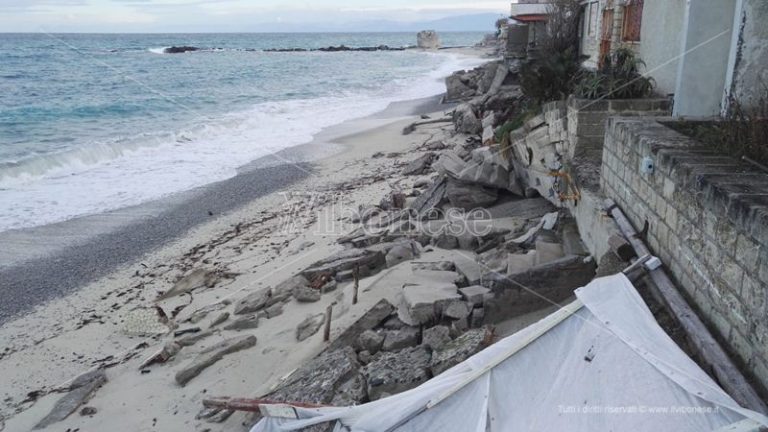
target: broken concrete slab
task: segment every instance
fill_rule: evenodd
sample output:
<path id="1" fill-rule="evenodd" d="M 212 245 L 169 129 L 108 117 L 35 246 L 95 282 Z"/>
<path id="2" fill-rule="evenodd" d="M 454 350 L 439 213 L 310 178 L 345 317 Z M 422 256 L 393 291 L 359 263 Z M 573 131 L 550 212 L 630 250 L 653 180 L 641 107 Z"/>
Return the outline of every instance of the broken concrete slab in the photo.
<path id="1" fill-rule="evenodd" d="M 202 287 L 213 287 L 220 280 L 220 276 L 213 271 L 204 269 L 195 269 L 175 283 L 171 289 L 161 295 L 158 296 L 157 300 L 164 300 L 193 290 Z"/>
<path id="2" fill-rule="evenodd" d="M 561 302 L 572 296 L 575 289 L 585 285 L 591 281 L 595 274 L 595 264 L 593 259 L 579 256 L 567 256 L 553 262 L 533 267 L 513 275 L 503 275 L 496 273 L 490 273 L 484 276 L 482 285 L 491 289 L 494 294 L 494 299 L 485 302 L 484 306 L 485 310 L 486 322 L 495 323 L 543 308 L 552 304 Z"/>
<path id="3" fill-rule="evenodd" d="M 357 342 L 357 347 L 364 351 L 368 351 L 372 355 L 377 353 L 381 349 L 385 339 L 386 334 L 372 330 L 366 330 L 358 337 Z"/>
<path id="4" fill-rule="evenodd" d="M 372 329 L 376 327 L 389 318 L 391 314 L 395 311 L 395 307 L 386 299 L 382 299 L 367 311 L 356 321 L 339 335 L 330 345 L 329 349 L 338 349 L 347 346 L 352 345 L 364 331 Z"/>
<path id="5" fill-rule="evenodd" d="M 418 329 L 411 327 L 403 327 L 405 328 L 394 330 L 389 330 L 385 332 L 385 337 L 381 349 L 383 351 L 394 351 L 413 346 L 418 344 L 419 333 Z"/>
<path id="6" fill-rule="evenodd" d="M 403 303 L 398 309 L 398 317 L 404 322 L 410 325 L 417 325 L 427 323 L 441 315 L 444 309 L 450 302 L 461 298 L 456 285 L 452 283 L 425 283 L 421 285 L 408 285 L 402 288 L 403 299 Z"/>
<path id="7" fill-rule="evenodd" d="M 187 335 L 176 340 L 176 344 L 177 342 L 181 347 L 191 346 L 197 343 L 197 342 L 210 336 L 213 334 L 211 331 L 204 331 L 198 333 Z"/>
<path id="8" fill-rule="evenodd" d="M 297 327 L 296 332 L 296 338 L 298 341 L 302 341 L 310 337 L 316 333 L 325 321 L 325 314 L 321 314 L 311 315 L 307 316 Z"/>
<path id="9" fill-rule="evenodd" d="M 378 355 L 367 365 L 363 368 L 362 373 L 366 378 L 368 386 L 368 392 L 370 400 L 376 400 L 387 394 L 396 394 L 418 386 L 430 378 L 429 367 L 431 355 L 428 349 L 423 346 L 407 348 L 396 352 L 385 352 Z"/>
<path id="10" fill-rule="evenodd" d="M 327 404 L 331 402 L 338 388 L 357 374 L 360 367 L 354 351 L 350 346 L 345 348 L 326 351 L 302 366 L 289 376 L 277 389 L 266 396 L 267 399 L 282 402 L 294 402 L 298 401 L 319 404 Z"/>
<path id="11" fill-rule="evenodd" d="M 429 152 L 422 155 L 409 163 L 403 170 L 402 174 L 407 176 L 412 175 L 421 175 L 427 173 L 431 168 L 432 163 L 437 156 L 433 153 Z"/>
<path id="12" fill-rule="evenodd" d="M 56 402 L 50 412 L 39 422 L 35 425 L 33 429 L 42 429 L 65 419 L 82 405 L 89 400 L 92 396 L 107 380 L 106 374 L 102 369 L 88 372 L 76 378 L 70 386 L 70 391 Z"/>
<path id="13" fill-rule="evenodd" d="M 297 301 L 301 303 L 305 303 L 316 302 L 320 300 L 322 295 L 320 290 L 312 288 L 308 286 L 299 286 L 294 288 L 293 292 L 293 296 Z"/>
<path id="14" fill-rule="evenodd" d="M 481 328 L 469 330 L 463 334 L 447 344 L 442 348 L 434 352 L 431 361 L 431 368 L 433 375 L 437 375 L 450 368 L 464 361 L 489 345 L 491 341 L 492 332 L 487 328 Z"/>
<path id="15" fill-rule="evenodd" d="M 445 195 L 452 206 L 466 210 L 470 210 L 482 207 L 486 207 L 491 205 L 498 199 L 498 193 L 496 189 L 488 188 L 480 185 L 463 183 L 456 180 L 448 179 Z"/>
<path id="16" fill-rule="evenodd" d="M 255 313 L 267 306 L 267 304 L 271 296 L 271 289 L 267 288 L 264 288 L 249 294 L 236 302 L 234 309 L 234 314 L 238 315 L 241 314 Z"/>
<path id="17" fill-rule="evenodd" d="M 466 165 L 466 162 L 456 153 L 452 151 L 447 151 L 442 153 L 434 165 L 434 167 L 439 173 L 453 178 L 457 178 Z"/>
<path id="18" fill-rule="evenodd" d="M 483 285 L 473 285 L 468 287 L 460 288 L 459 291 L 465 301 L 469 303 L 474 306 L 478 306 L 483 304 L 486 299 L 492 297 L 492 293 L 490 289 L 482 286 Z"/>
<path id="19" fill-rule="evenodd" d="M 412 246 L 409 242 L 404 244 L 399 244 L 392 247 L 387 254 L 385 258 L 387 267 L 392 267 L 404 261 L 410 260 L 414 258 L 415 254 Z"/>
<path id="20" fill-rule="evenodd" d="M 193 312 L 187 320 L 188 321 L 194 324 L 199 322 L 203 320 L 209 313 L 223 309 L 227 307 L 229 303 L 227 302 L 219 302 L 209 305 L 205 306 Z"/>
<path id="21" fill-rule="evenodd" d="M 511 276 L 516 275 L 520 273 L 525 272 L 534 267 L 536 262 L 537 250 L 530 250 L 525 253 L 508 254 L 507 267 L 506 275 Z"/>
<path id="22" fill-rule="evenodd" d="M 471 305 L 464 301 L 453 301 L 447 306 L 443 312 L 443 316 L 452 319 L 457 320 L 466 319 L 471 313 L 472 309 Z"/>
<path id="23" fill-rule="evenodd" d="M 230 316 L 230 312 L 222 312 L 212 320 L 209 326 L 209 328 L 213 328 L 224 322 L 228 320 Z"/>
<path id="24" fill-rule="evenodd" d="M 455 271 L 455 264 L 450 261 L 445 261 L 425 262 L 412 262 L 411 267 L 412 271 L 428 270 L 435 271 Z"/>
<path id="25" fill-rule="evenodd" d="M 431 213 L 443 202 L 447 185 L 445 177 L 441 176 L 436 180 L 420 195 L 409 205 L 409 209 L 415 212 L 418 217 L 420 218 Z"/>
<path id="26" fill-rule="evenodd" d="M 181 386 L 185 385 L 204 370 L 217 362 L 227 355 L 255 346 L 257 341 L 256 337 L 252 335 L 246 335 L 227 339 L 216 344 L 204 350 L 188 364 L 176 373 L 175 378 L 176 382 Z"/>
<path id="27" fill-rule="evenodd" d="M 353 406 L 367 401 L 368 397 L 367 384 L 365 377 L 361 374 L 357 373 L 350 379 L 339 385 L 330 404 L 333 406 Z"/>
<path id="28" fill-rule="evenodd" d="M 261 311 L 260 313 L 263 313 L 265 318 L 269 319 L 273 318 L 282 314 L 283 312 L 283 304 L 281 303 L 277 303 Z"/>
<path id="29" fill-rule="evenodd" d="M 182 349 L 182 345 L 176 341 L 170 341 L 165 343 L 161 349 L 155 352 L 148 357 L 143 361 L 139 365 L 138 369 L 143 369 L 153 364 L 160 363 L 164 363 L 171 359 Z"/>
<path id="30" fill-rule="evenodd" d="M 543 198 L 536 198 L 534 199 L 521 199 L 508 201 L 488 207 L 487 210 L 492 218 L 513 217 L 528 219 L 532 219 L 541 217 L 548 213 L 553 212 L 557 210 L 549 201 Z"/>
<path id="31" fill-rule="evenodd" d="M 483 274 L 487 273 L 489 269 L 477 262 L 471 257 L 463 255 L 457 255 L 454 261 L 457 272 L 465 277 L 468 284 L 471 285 L 478 285 L 482 279 Z"/>
<path id="32" fill-rule="evenodd" d="M 478 328 L 484 325 L 485 321 L 485 311 L 483 307 L 473 309 L 470 319 L 470 328 Z"/>
<path id="33" fill-rule="evenodd" d="M 258 327 L 259 320 L 259 316 L 256 314 L 249 314 L 251 315 L 242 316 L 237 318 L 232 322 L 224 327 L 225 330 L 237 330 L 235 331 L 250 329 L 254 329 Z"/>
<path id="34" fill-rule="evenodd" d="M 547 242 L 542 239 L 537 239 L 535 243 L 535 248 L 536 252 L 534 261 L 534 265 L 540 265 L 555 261 L 565 256 L 562 244 L 558 243 Z"/>
<path id="35" fill-rule="evenodd" d="M 450 330 L 447 326 L 441 325 L 436 326 L 425 329 L 423 333 L 423 345 L 427 346 L 434 351 L 442 348 L 452 340 L 450 336 Z"/>
<path id="36" fill-rule="evenodd" d="M 386 263 L 385 257 L 383 253 L 379 251 L 373 251 L 365 249 L 353 249 L 342 251 L 323 260 L 318 261 L 300 273 L 309 280 L 311 280 L 320 275 L 328 274 L 332 277 L 339 272 L 347 270 L 352 270 L 359 267 L 360 269 L 367 268 L 372 274 L 380 270 L 385 267 Z"/>

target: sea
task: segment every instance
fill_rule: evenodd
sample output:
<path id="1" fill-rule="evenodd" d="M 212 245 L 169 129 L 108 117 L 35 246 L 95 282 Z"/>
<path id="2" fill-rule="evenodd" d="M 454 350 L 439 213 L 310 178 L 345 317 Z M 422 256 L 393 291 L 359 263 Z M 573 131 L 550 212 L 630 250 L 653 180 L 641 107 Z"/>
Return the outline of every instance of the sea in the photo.
<path id="1" fill-rule="evenodd" d="M 477 66 L 481 60 L 442 51 L 267 52 L 271 49 L 380 46 L 399 47 L 415 45 L 414 33 L 292 34 L 0 34 L 0 232 L 39 226 L 139 204 L 236 176 L 238 168 L 268 154 L 308 142 L 324 128 L 381 111 L 393 102 L 424 98 L 445 92 L 443 78 L 453 71 Z M 471 46 L 482 39 L 483 33 L 441 33 L 443 46 Z M 164 54 L 165 47 L 194 46 L 201 50 L 179 54 Z"/>

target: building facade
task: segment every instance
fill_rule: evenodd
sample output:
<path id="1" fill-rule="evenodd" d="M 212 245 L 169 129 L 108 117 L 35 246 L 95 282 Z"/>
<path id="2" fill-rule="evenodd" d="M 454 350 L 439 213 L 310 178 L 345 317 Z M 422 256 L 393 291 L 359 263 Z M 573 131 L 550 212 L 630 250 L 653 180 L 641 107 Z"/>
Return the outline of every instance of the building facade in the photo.
<path id="1" fill-rule="evenodd" d="M 727 105 L 729 94 L 748 106 L 754 97 L 755 90 L 768 90 L 768 73 L 765 66 L 768 62 L 768 27 L 764 24 L 768 14 L 768 3 L 764 0 L 582 0 L 581 19 L 581 53 L 585 58 L 583 65 L 588 68 L 598 68 L 604 57 L 620 47 L 633 49 L 645 63 L 644 73 L 655 80 L 657 93 L 661 96 L 668 96 L 674 99 L 673 115 L 683 117 L 709 117 L 721 114 Z"/>

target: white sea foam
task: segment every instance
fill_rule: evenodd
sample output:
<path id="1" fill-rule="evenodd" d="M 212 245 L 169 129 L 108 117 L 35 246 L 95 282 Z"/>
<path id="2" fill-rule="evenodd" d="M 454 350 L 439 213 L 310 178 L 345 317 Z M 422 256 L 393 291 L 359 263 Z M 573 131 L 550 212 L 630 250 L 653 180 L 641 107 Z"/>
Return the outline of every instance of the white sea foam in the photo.
<path id="1" fill-rule="evenodd" d="M 476 66 L 481 60 L 448 54 L 424 54 L 444 57 L 440 67 L 426 75 L 389 83 L 379 90 L 366 94 L 352 94 L 333 97 L 260 103 L 247 110 L 227 114 L 202 123 L 190 130 L 160 135 L 147 134 L 44 157 L 30 163 L 4 168 L 5 176 L 0 178 L 0 197 L 4 211 L 0 215 L 0 231 L 42 225 L 81 216 L 129 206 L 232 177 L 239 167 L 258 158 L 286 148 L 306 143 L 324 128 L 381 111 L 391 102 L 428 97 L 444 92 L 443 77 L 455 70 Z"/>
<path id="2" fill-rule="evenodd" d="M 165 54 L 165 50 L 170 47 L 160 47 L 158 48 L 149 48 L 148 51 L 157 54 Z"/>

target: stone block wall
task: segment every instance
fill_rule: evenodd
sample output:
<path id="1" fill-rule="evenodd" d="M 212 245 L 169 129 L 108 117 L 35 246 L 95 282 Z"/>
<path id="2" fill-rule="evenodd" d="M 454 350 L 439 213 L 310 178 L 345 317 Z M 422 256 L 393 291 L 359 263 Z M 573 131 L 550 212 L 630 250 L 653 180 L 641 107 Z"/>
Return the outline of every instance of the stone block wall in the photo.
<path id="1" fill-rule="evenodd" d="M 612 116 L 662 116 L 671 114 L 671 105 L 669 99 L 664 98 L 658 99 L 599 100 L 578 99 L 572 96 L 567 101 L 567 128 L 569 136 L 569 158 L 586 157 L 590 159 L 600 161 L 602 157 L 603 142 L 605 134 L 605 128 L 606 120 Z"/>
<path id="2" fill-rule="evenodd" d="M 647 242 L 652 251 L 661 259 L 689 301 L 711 329 L 764 388 L 768 388 L 768 175 L 735 159 L 708 150 L 695 141 L 672 130 L 654 119 L 610 118 L 607 124 L 600 181 L 603 193 L 616 201 L 639 231 L 648 222 Z M 646 157 L 654 163 L 654 172 L 644 173 L 640 167 Z"/>

